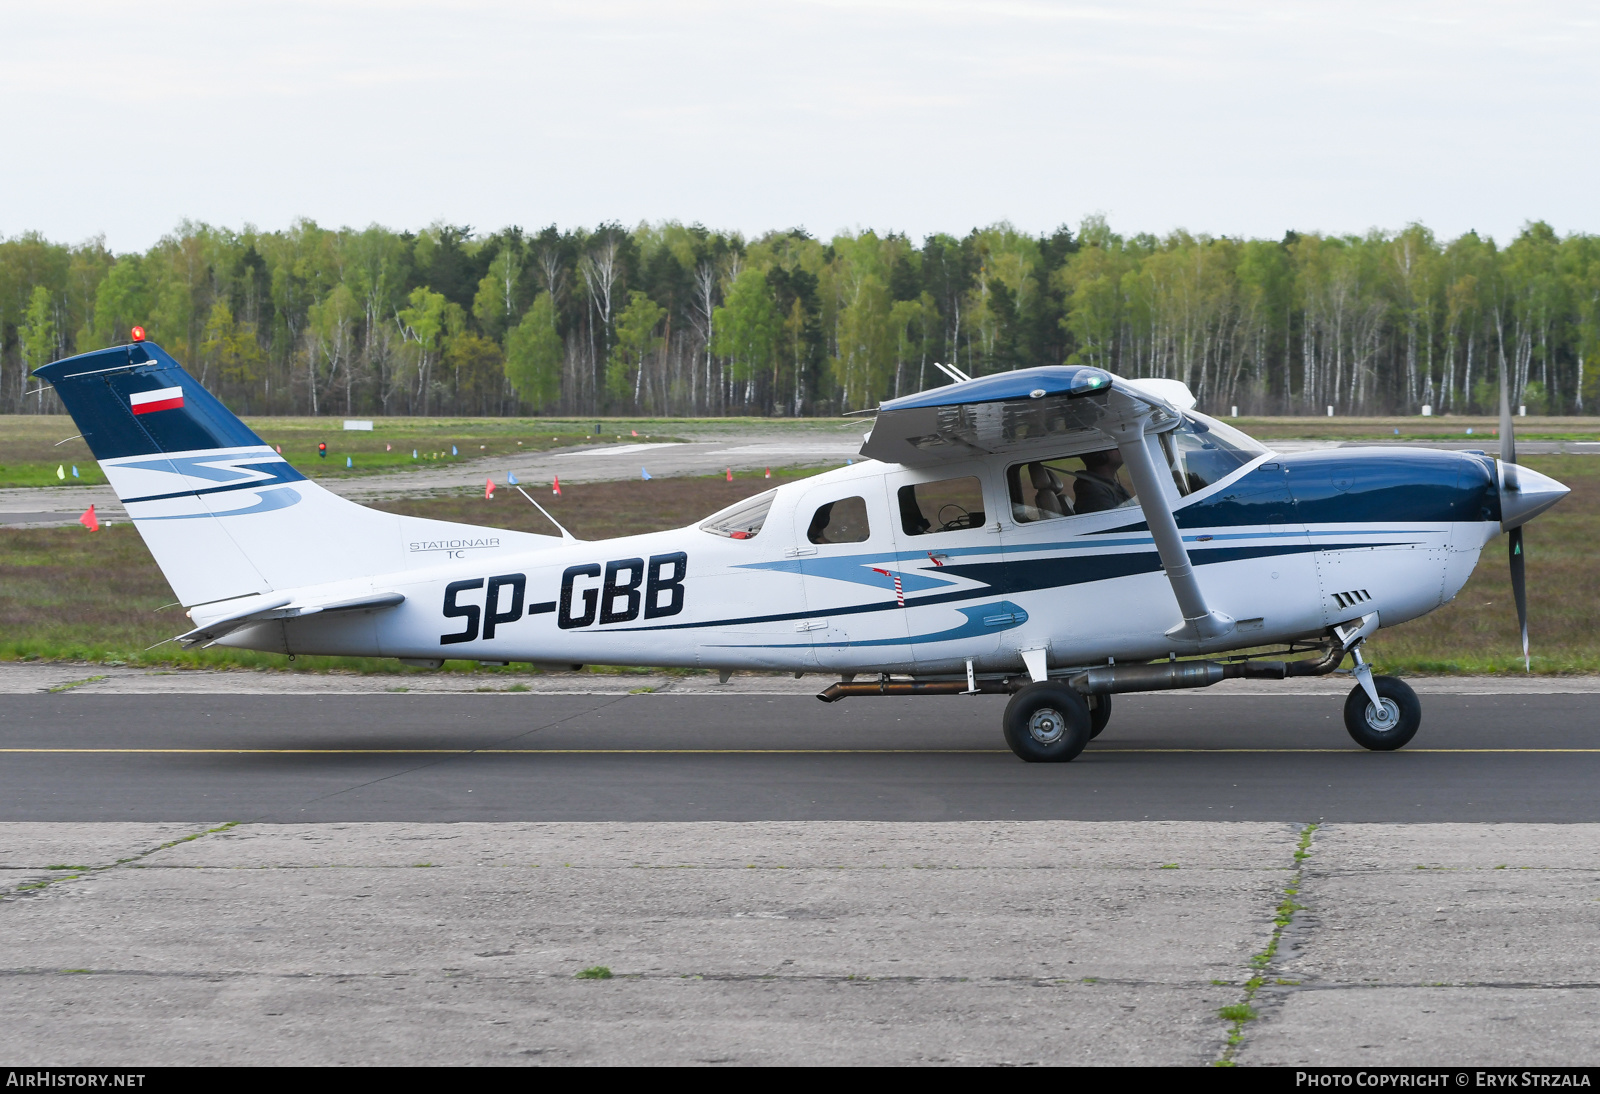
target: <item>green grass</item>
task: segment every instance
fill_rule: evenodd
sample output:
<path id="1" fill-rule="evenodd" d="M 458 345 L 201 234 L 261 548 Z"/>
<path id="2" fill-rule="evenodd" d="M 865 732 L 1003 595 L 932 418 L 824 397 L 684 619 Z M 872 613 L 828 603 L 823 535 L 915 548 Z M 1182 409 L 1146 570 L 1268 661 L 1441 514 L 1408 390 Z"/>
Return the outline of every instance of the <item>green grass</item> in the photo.
<path id="1" fill-rule="evenodd" d="M 575 974 L 575 979 L 596 980 L 605 980 L 613 978 L 613 972 L 609 967 L 597 965 L 586 968 Z"/>

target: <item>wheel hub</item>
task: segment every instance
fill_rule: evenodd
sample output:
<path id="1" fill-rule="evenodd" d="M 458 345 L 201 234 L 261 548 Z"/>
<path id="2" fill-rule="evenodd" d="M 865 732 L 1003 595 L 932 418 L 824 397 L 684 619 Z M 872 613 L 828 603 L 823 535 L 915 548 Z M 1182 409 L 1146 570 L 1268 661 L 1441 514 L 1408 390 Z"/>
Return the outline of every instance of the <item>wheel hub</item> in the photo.
<path id="1" fill-rule="evenodd" d="M 1028 722 L 1029 733 L 1036 742 L 1043 745 L 1053 744 L 1061 738 L 1066 728 L 1066 720 L 1060 712 L 1050 708 L 1043 708 L 1034 712 Z"/>
<path id="2" fill-rule="evenodd" d="M 1399 724 L 1400 713 L 1399 708 L 1395 701 L 1386 697 L 1380 697 L 1380 702 L 1376 707 L 1369 702 L 1366 711 L 1366 721 L 1374 731 L 1385 732 L 1394 730 Z"/>

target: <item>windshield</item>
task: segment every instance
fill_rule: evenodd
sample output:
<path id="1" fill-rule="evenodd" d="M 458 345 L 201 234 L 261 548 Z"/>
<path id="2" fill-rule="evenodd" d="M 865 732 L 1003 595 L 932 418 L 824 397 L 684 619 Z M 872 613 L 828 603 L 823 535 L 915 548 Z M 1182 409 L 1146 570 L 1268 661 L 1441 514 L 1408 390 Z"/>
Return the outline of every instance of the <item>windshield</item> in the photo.
<path id="1" fill-rule="evenodd" d="M 1178 427 L 1162 436 L 1180 489 L 1185 494 L 1194 493 L 1220 480 L 1268 450 L 1243 433 L 1208 416 L 1192 413 L 1186 414 Z"/>
<path id="2" fill-rule="evenodd" d="M 735 539 L 751 539 L 760 533 L 777 491 L 773 489 L 736 503 L 714 514 L 699 525 L 700 529 L 713 534 Z"/>

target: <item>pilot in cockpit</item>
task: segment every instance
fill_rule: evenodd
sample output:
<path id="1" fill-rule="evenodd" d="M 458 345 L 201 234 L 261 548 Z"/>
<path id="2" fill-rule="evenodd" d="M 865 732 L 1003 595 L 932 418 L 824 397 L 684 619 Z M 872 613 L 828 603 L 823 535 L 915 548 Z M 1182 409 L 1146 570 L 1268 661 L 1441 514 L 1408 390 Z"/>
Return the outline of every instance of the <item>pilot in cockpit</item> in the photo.
<path id="1" fill-rule="evenodd" d="M 1078 474 L 1075 492 L 1075 511 L 1080 514 L 1114 509 L 1130 500 L 1132 496 L 1117 478 L 1117 472 L 1123 463 L 1122 455 L 1117 448 L 1083 454 L 1084 471 Z"/>

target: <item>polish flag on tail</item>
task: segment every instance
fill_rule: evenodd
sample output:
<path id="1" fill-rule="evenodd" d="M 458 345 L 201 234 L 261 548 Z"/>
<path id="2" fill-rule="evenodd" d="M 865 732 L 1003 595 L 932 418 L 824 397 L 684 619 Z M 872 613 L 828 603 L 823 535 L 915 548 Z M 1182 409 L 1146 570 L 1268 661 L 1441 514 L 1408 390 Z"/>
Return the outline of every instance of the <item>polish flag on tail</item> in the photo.
<path id="1" fill-rule="evenodd" d="M 181 408 L 184 404 L 183 391 L 181 387 L 176 386 L 156 390 L 130 394 L 130 405 L 133 414 L 137 415 L 165 410 Z"/>
<path id="2" fill-rule="evenodd" d="M 561 485 L 559 481 L 559 475 L 556 475 L 553 480 L 553 494 L 559 496 L 562 494 Z"/>
<path id="3" fill-rule="evenodd" d="M 83 525 L 90 531 L 98 531 L 101 527 L 96 515 L 94 505 L 91 504 L 88 510 L 80 516 L 79 523 Z"/>

